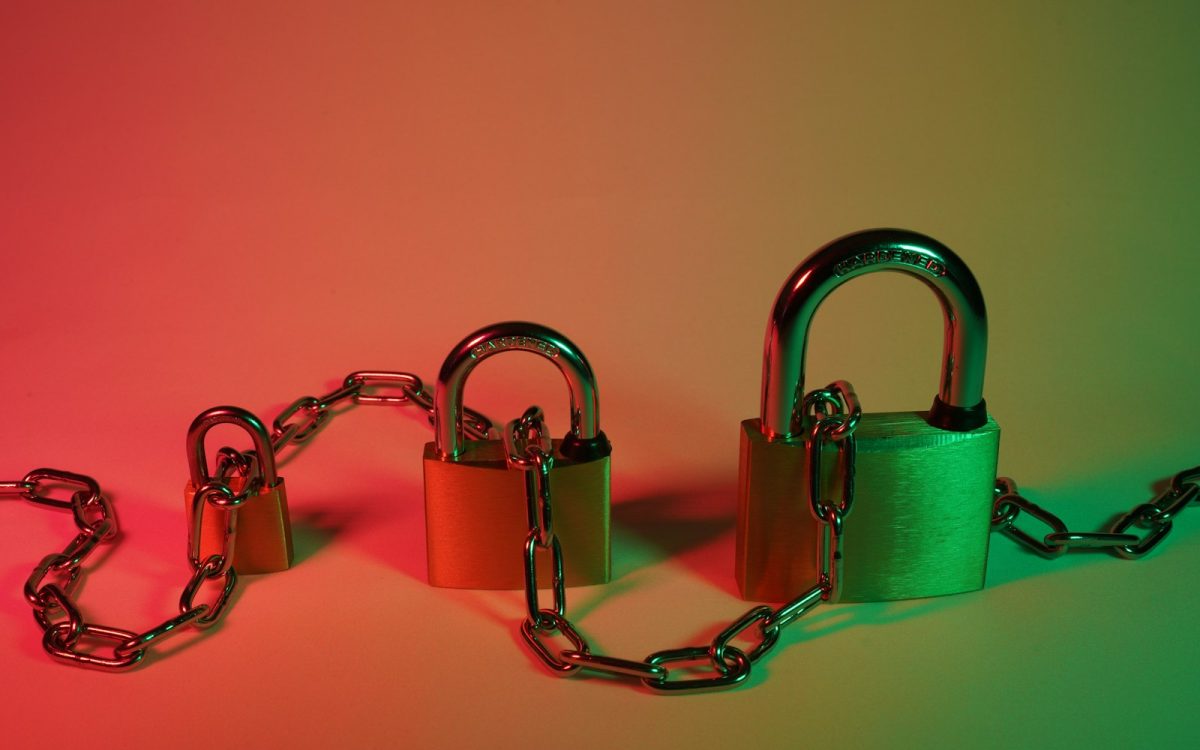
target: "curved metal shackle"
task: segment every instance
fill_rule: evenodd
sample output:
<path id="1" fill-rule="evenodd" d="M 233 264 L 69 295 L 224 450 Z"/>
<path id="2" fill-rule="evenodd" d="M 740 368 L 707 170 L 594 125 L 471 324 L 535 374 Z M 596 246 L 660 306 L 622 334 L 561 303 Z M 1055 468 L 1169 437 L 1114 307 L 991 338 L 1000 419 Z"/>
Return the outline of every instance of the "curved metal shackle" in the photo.
<path id="1" fill-rule="evenodd" d="M 981 426 L 988 419 L 982 393 L 987 347 L 986 312 L 982 293 L 972 273 L 953 251 L 925 235 L 898 229 L 874 229 L 844 236 L 815 251 L 792 272 L 777 296 L 767 328 L 764 355 L 761 410 L 762 432 L 770 439 L 787 439 L 799 433 L 800 403 L 803 397 L 807 338 L 816 309 L 833 290 L 853 278 L 878 271 L 901 271 L 917 278 L 935 292 L 944 313 L 945 327 L 941 381 L 928 421 L 941 429 L 964 431 Z"/>
<path id="2" fill-rule="evenodd" d="M 563 335 L 545 326 L 531 322 L 509 321 L 486 326 L 467 336 L 452 349 L 440 369 L 434 395 L 435 448 L 441 458 L 454 458 L 464 451 L 463 414 L 463 392 L 467 377 L 481 361 L 493 355 L 509 351 L 526 351 L 543 356 L 555 364 L 565 377 L 570 395 L 570 412 L 571 428 L 562 450 L 568 456 L 572 446 L 580 448 L 576 457 L 607 455 L 607 441 L 599 427 L 599 408 L 596 380 L 590 365 L 578 347 Z"/>
<path id="3" fill-rule="evenodd" d="M 186 445 L 190 477 L 194 485 L 198 488 L 210 479 L 204 442 L 205 437 L 209 430 L 219 424 L 234 424 L 243 428 L 251 437 L 265 487 L 272 487 L 278 484 L 274 451 L 269 434 L 264 424 L 252 413 L 237 406 L 217 406 L 204 411 L 194 419 L 187 432 Z"/>

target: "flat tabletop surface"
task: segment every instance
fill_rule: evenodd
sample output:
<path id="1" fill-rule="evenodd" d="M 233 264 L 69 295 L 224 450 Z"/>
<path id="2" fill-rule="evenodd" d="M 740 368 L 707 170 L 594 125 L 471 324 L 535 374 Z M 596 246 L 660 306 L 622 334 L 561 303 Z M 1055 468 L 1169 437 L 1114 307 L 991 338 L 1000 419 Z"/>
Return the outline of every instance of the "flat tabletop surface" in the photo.
<path id="1" fill-rule="evenodd" d="M 755 603 L 740 600 L 733 577 L 739 423 L 759 415 L 765 324 L 778 288 L 807 253 L 846 233 L 876 226 L 912 228 L 953 247 L 980 280 L 989 312 L 987 403 L 1001 429 L 1000 470 L 1075 530 L 1097 530 L 1156 493 L 1175 472 L 1200 463 L 1196 312 L 1200 103 L 1191 7 L 1020 3 L 970 10 L 958 3 L 758 4 L 750 10 L 708 3 L 421 5 L 258 4 L 183 7 L 127 2 L 118 7 L 11 4 L 0 10 L 0 252 L 3 257 L 0 482 L 45 465 L 95 476 L 111 499 L 123 533 L 89 559 L 75 597 L 85 622 L 143 632 L 175 614 L 188 575 L 183 514 L 187 424 L 211 405 L 237 404 L 269 420 L 300 396 L 329 393 L 353 370 L 410 370 L 432 384 L 447 352 L 470 331 L 500 320 L 533 320 L 560 330 L 583 349 L 598 378 L 602 427 L 612 441 L 612 583 L 567 589 L 567 612 L 596 652 L 634 659 L 662 649 L 704 644 Z M 220 624 L 171 636 L 128 673 L 71 668 L 47 655 L 21 589 L 32 568 L 75 536 L 70 513 L 0 498 L 0 746 L 26 749 L 53 743 L 109 747 L 516 747 L 548 741 L 573 747 L 1013 747 L 1194 747 L 1200 726 L 1189 704 L 1200 666 L 1194 576 L 1200 569 L 1200 510 L 1185 509 L 1159 549 L 1133 563 L 1097 551 L 1044 560 L 994 533 L 984 590 L 904 602 L 822 605 L 787 630 L 737 689 L 670 698 L 623 679 L 552 676 L 522 644 L 523 593 L 432 588 L 427 584 L 421 455 L 432 434 L 417 408 L 342 406 L 308 445 L 280 455 L 295 532 L 296 564 L 288 572 L 243 577 Z M 926 409 L 938 387 L 943 315 L 929 291 L 901 274 L 857 278 L 822 305 L 810 339 L 807 387 L 848 378 L 870 412 Z M 502 422 L 539 403 L 557 436 L 567 431 L 568 404 L 560 373 L 530 355 L 489 358 L 468 380 L 466 402 Z M 208 444 L 250 447 L 223 427 Z"/>

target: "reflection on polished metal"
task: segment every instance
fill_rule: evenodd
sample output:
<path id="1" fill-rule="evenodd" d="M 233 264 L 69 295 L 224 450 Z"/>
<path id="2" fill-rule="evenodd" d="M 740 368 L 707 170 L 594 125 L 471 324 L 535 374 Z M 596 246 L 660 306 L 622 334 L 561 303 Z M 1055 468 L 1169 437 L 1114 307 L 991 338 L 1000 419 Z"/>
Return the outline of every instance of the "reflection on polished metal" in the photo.
<path id="1" fill-rule="evenodd" d="M 928 412 L 864 414 L 857 428 L 856 492 L 859 499 L 855 513 L 846 519 L 838 546 L 842 556 L 842 601 L 873 601 L 941 595 L 977 589 L 983 586 L 1000 428 L 987 414 L 982 394 L 987 341 L 986 314 L 982 294 L 971 272 L 957 255 L 933 239 L 903 230 L 872 230 L 837 239 L 802 262 L 783 285 L 772 308 L 765 339 L 760 417 L 742 422 L 736 574 L 744 598 L 783 601 L 817 580 L 824 564 L 818 560 L 821 518 L 803 502 L 806 485 L 816 481 L 826 496 L 837 496 L 843 481 L 835 461 L 827 462 L 816 477 L 806 476 L 806 446 L 812 443 L 803 402 L 807 334 L 820 303 L 843 283 L 864 274 L 883 270 L 898 271 L 917 278 L 935 293 L 944 314 L 944 346 L 936 396 Z"/>
<path id="2" fill-rule="evenodd" d="M 982 395 L 987 343 L 986 313 L 981 290 L 969 269 L 953 251 L 931 238 L 905 230 L 867 230 L 838 239 L 813 253 L 794 270 L 777 295 L 767 330 L 764 357 L 761 418 L 762 432 L 772 439 L 795 438 L 800 431 L 797 396 L 803 393 L 807 340 L 813 317 L 826 297 L 845 282 L 865 274 L 885 270 L 907 273 L 933 290 L 944 312 L 945 334 L 938 395 L 930 419 L 943 429 L 962 430 L 982 426 L 986 420 Z"/>
<path id="3" fill-rule="evenodd" d="M 189 533 L 189 555 L 194 566 L 198 566 L 211 555 L 220 555 L 223 563 L 222 574 L 234 565 L 241 575 L 285 570 L 291 565 L 294 554 L 284 481 L 276 473 L 275 452 L 267 429 L 255 415 L 239 407 L 219 406 L 205 411 L 194 420 L 187 433 L 187 452 L 190 478 L 185 488 L 185 504 Z M 240 427 L 249 434 L 254 444 L 253 457 L 258 472 L 248 475 L 213 479 L 208 472 L 204 438 L 211 429 L 220 424 L 231 424 Z"/>
<path id="4" fill-rule="evenodd" d="M 435 441 L 425 445 L 424 466 L 428 572 L 431 585 L 454 588 L 519 589 L 524 585 L 513 538 L 527 538 L 526 489 L 535 479 L 532 475 L 545 469 L 544 493 L 552 486 L 559 503 L 553 521 L 553 533 L 562 539 L 565 557 L 538 555 L 527 545 L 526 560 L 540 580 L 553 581 L 559 564 L 565 569 L 565 584 L 578 585 L 608 582 L 610 575 L 610 446 L 599 426 L 599 408 L 595 375 L 583 354 L 567 337 L 542 325 L 524 322 L 508 322 L 488 326 L 468 336 L 452 349 L 441 368 L 434 396 Z M 571 429 L 562 440 L 549 441 L 545 466 L 510 464 L 502 439 L 470 440 L 464 434 L 462 399 L 466 379 L 481 360 L 505 351 L 527 351 L 551 360 L 564 375 L 570 396 Z M 549 538 L 549 515 L 544 515 L 542 530 L 530 543 L 537 547 Z"/>
<path id="5" fill-rule="evenodd" d="M 539 354 L 555 364 L 566 380 L 570 396 L 570 435 L 579 440 L 595 441 L 599 433 L 599 405 L 594 373 L 581 351 L 563 335 L 545 326 L 526 322 L 505 322 L 482 328 L 462 340 L 449 354 L 440 369 L 435 394 L 434 426 L 437 451 L 440 456 L 452 458 L 463 452 L 463 390 L 467 377 L 480 362 L 492 355 L 507 351 L 526 351 Z"/>

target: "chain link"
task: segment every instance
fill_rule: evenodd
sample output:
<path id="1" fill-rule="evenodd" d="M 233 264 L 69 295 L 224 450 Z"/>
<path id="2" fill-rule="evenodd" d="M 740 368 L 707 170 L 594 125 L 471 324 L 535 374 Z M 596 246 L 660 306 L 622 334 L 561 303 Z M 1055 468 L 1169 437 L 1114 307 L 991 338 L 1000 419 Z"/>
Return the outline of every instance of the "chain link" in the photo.
<path id="1" fill-rule="evenodd" d="M 836 442 L 843 471 L 841 497 L 837 503 L 824 501 L 819 481 L 810 484 L 804 494 L 824 533 L 820 544 L 823 567 L 820 582 L 796 598 L 776 609 L 763 605 L 753 607 L 717 634 L 709 644 L 657 651 L 638 661 L 592 653 L 590 645 L 566 616 L 566 595 L 563 583 L 562 550 L 552 524 L 550 474 L 554 461 L 541 409 L 534 405 L 504 427 L 503 436 L 509 467 L 524 471 L 529 529 L 525 542 L 525 593 L 527 613 L 519 629 L 530 650 L 554 673 L 566 676 L 582 670 L 638 679 L 652 690 L 676 692 L 723 688 L 736 685 L 748 678 L 753 664 L 772 650 L 779 642 L 783 629 L 824 601 L 836 599 L 841 567 L 840 541 L 842 521 L 849 512 L 854 498 L 854 431 L 862 411 L 851 386 L 842 380 L 810 394 L 805 400 L 806 422 L 811 424 L 806 456 L 819 457 L 824 442 Z M 535 552 L 548 549 L 552 559 L 554 602 L 552 610 L 540 607 Z M 670 679 L 673 673 L 687 670 L 680 663 L 711 670 L 707 676 Z M 555 635 L 569 643 L 572 648 L 556 650 L 549 645 Z M 748 648 L 734 646 L 733 640 L 749 637 L 753 645 Z M 820 467 L 819 462 L 807 470 L 819 474 Z"/>
<path id="2" fill-rule="evenodd" d="M 355 405 L 396 406 L 414 405 L 425 412 L 430 423 L 434 421 L 434 402 L 420 378 L 413 373 L 394 371 L 355 371 L 345 377 L 340 387 L 320 397 L 304 396 L 297 399 L 282 410 L 272 422 L 271 439 L 276 454 L 293 444 L 300 445 L 311 439 L 335 412 L 334 408 L 349 400 Z M 493 436 L 493 422 L 480 412 L 464 407 L 464 430 L 471 439 L 482 440 Z M 389 387 L 396 390 L 392 394 L 376 392 Z M 219 458 L 218 476 L 223 468 Z M 243 460 L 250 451 L 239 454 Z"/>
<path id="3" fill-rule="evenodd" d="M 824 600 L 836 602 L 841 597 L 843 560 L 841 545 L 844 520 L 851 510 L 855 494 L 855 472 L 857 452 L 854 432 L 861 417 L 861 406 L 852 386 L 846 381 L 840 380 L 807 394 L 803 402 L 805 424 L 809 425 L 805 446 L 805 470 L 808 480 L 804 487 L 807 503 L 818 524 L 819 583 L 825 589 Z M 823 473 L 821 469 L 825 443 L 833 442 L 838 447 L 838 459 L 841 470 L 841 498 L 837 503 L 825 502 L 822 496 Z M 829 406 L 836 408 L 834 412 L 826 411 Z"/>
<path id="4" fill-rule="evenodd" d="M 141 662 L 149 647 L 187 628 L 205 629 L 216 623 L 225 611 L 238 582 L 233 556 L 239 507 L 257 494 L 263 478 L 256 476 L 257 461 L 254 452 L 222 447 L 217 453 L 217 469 L 212 480 L 197 489 L 193 498 L 196 505 L 188 559 L 193 571 L 180 596 L 178 614 L 141 633 L 86 622 L 72 597 L 81 579 L 86 559 L 101 545 L 117 538 L 119 526 L 112 506 L 92 477 L 54 469 L 35 469 L 16 482 L 0 482 L 0 495 L 16 495 L 41 506 L 70 511 L 79 532 L 60 553 L 46 555 L 27 578 L 23 592 L 43 633 L 43 646 L 50 655 L 73 664 L 112 670 L 129 668 Z M 340 404 L 415 405 L 433 417 L 433 402 L 418 377 L 410 373 L 359 371 L 346 376 L 341 387 L 321 397 L 304 396 L 289 404 L 273 421 L 271 435 L 272 450 L 277 453 L 291 445 L 304 444 L 316 434 Z M 227 511 L 222 552 L 200 559 L 199 530 L 205 508 L 211 505 Z M 484 439 L 492 435 L 492 422 L 477 411 L 464 409 L 464 429 L 471 438 Z M 211 603 L 195 603 L 205 587 L 216 590 Z M 373 389 L 389 386 L 399 389 L 397 394 L 379 396 Z M 232 489 L 229 482 L 234 476 L 246 478 L 239 493 Z M 67 501 L 53 495 L 64 488 L 75 490 Z M 110 643 L 111 657 L 97 652 Z M 90 642 L 90 650 L 80 650 L 85 641 Z M 561 609 L 562 597 L 555 600 Z"/>
<path id="5" fill-rule="evenodd" d="M 1075 549 L 1105 549 L 1124 559 L 1137 559 L 1148 553 L 1171 532 L 1175 517 L 1188 505 L 1200 498 L 1200 465 L 1180 472 L 1173 477 L 1167 488 L 1151 502 L 1139 504 L 1116 520 L 1106 532 L 1070 532 L 1065 523 L 1056 515 L 1021 496 L 1015 482 L 1009 477 L 999 477 L 996 481 L 991 527 L 1045 558 L 1053 558 Z M 1024 514 L 1038 521 L 1050 530 L 1039 538 L 1018 527 L 1016 522 Z M 1131 533 L 1133 528 L 1143 530 L 1143 534 Z"/>

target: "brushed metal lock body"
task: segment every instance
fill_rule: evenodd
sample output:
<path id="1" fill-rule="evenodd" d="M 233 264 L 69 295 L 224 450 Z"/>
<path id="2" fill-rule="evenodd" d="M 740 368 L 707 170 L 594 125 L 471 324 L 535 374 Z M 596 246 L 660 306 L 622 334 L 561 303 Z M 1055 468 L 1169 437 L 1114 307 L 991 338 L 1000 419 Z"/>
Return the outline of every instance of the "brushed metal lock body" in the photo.
<path id="1" fill-rule="evenodd" d="M 567 586 L 609 582 L 611 575 L 610 522 L 610 445 L 599 427 L 596 382 L 590 366 L 576 346 L 558 332 L 533 323 L 511 322 L 491 325 L 468 336 L 454 348 L 441 368 L 435 393 L 435 441 L 424 446 L 424 467 L 428 573 L 430 585 L 450 588 L 523 589 L 523 547 L 531 526 L 527 511 L 525 472 L 509 467 L 502 439 L 465 441 L 462 426 L 463 391 L 468 373 L 483 359 L 504 351 L 528 351 L 549 359 L 564 373 L 570 395 L 571 428 L 565 439 L 553 441 L 555 463 L 550 472 L 554 528 L 562 547 Z M 538 580 L 551 581 L 548 555 L 538 556 Z"/>
<path id="2" fill-rule="evenodd" d="M 926 236 L 899 230 L 873 230 L 841 238 L 814 253 L 795 270 L 777 297 L 766 336 L 761 417 L 742 422 L 739 473 L 736 576 L 743 598 L 782 602 L 813 586 L 820 572 L 817 557 L 818 524 L 801 492 L 807 479 L 799 405 L 804 393 L 804 360 L 809 326 L 819 304 L 832 290 L 854 277 L 879 270 L 901 271 L 920 279 L 936 293 L 945 315 L 945 342 L 939 392 L 929 412 L 864 413 L 856 429 L 855 505 L 844 521 L 841 549 L 843 556 L 841 601 L 875 601 L 935 596 L 975 590 L 984 585 L 1000 428 L 987 414 L 982 394 L 987 332 L 983 297 L 971 272 L 952 251 Z M 829 460 L 822 461 L 822 489 L 825 496 L 837 496 L 841 479 L 829 444 Z"/>
<path id="3" fill-rule="evenodd" d="M 257 493 L 237 507 L 236 530 L 233 552 L 233 566 L 238 574 L 250 574 L 274 572 L 288 569 L 293 562 L 294 552 L 284 479 L 276 474 L 274 454 L 268 432 L 256 415 L 238 407 L 222 406 L 206 410 L 194 420 L 188 432 L 187 445 L 190 478 L 184 489 L 184 499 L 191 549 L 193 558 L 202 561 L 212 554 L 223 554 L 230 510 L 212 505 L 195 494 L 213 479 L 208 473 L 204 437 L 217 424 L 228 423 L 238 425 L 252 437 L 261 485 Z M 235 494 L 243 491 L 247 477 L 233 476 L 224 481 Z"/>

